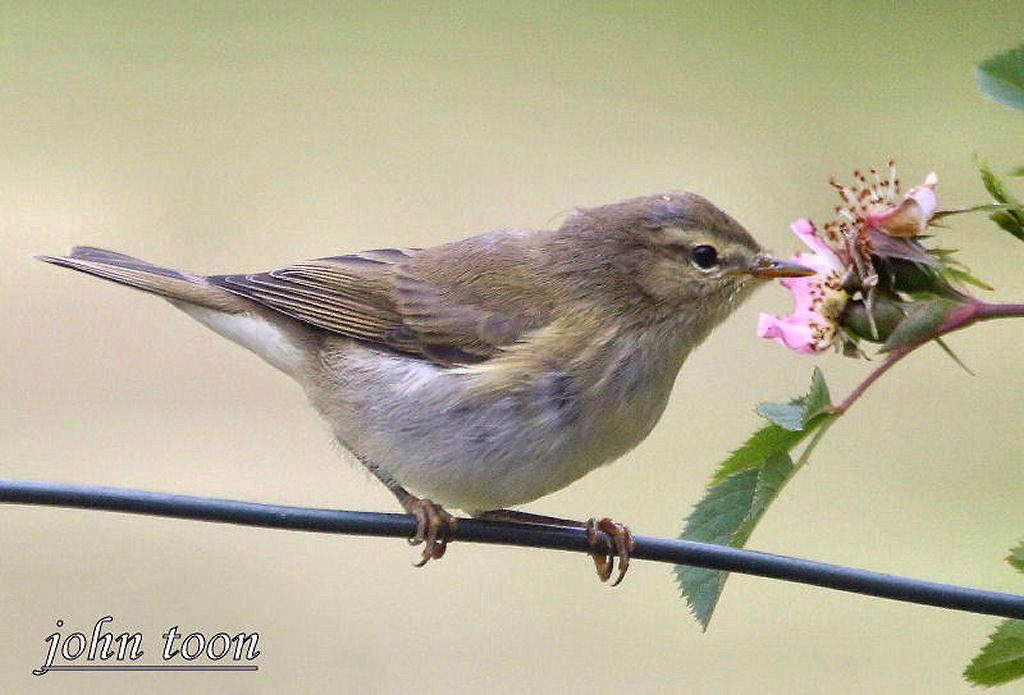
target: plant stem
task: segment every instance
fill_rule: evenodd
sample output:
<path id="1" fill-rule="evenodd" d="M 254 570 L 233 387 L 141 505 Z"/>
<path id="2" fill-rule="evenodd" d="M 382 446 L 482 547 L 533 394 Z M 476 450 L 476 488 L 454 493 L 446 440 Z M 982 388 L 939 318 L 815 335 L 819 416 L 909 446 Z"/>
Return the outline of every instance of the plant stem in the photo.
<path id="1" fill-rule="evenodd" d="M 997 304 L 982 302 L 978 301 L 978 315 L 977 320 L 986 320 L 995 318 L 1016 317 L 1024 317 L 1024 303 L 1003 303 Z"/>
<path id="2" fill-rule="evenodd" d="M 874 370 L 837 406 L 833 407 L 831 412 L 837 415 L 842 415 L 867 389 L 873 383 L 898 361 L 911 352 L 913 348 L 903 347 L 892 350 L 880 366 Z"/>
<path id="3" fill-rule="evenodd" d="M 904 357 L 926 343 L 950 333 L 967 327 L 977 322 L 999 318 L 1024 317 L 1024 303 L 989 303 L 973 298 L 950 313 L 949 317 L 930 334 L 925 336 L 917 343 L 898 347 L 892 350 L 883 362 L 874 370 L 838 405 L 832 408 L 831 412 L 836 415 L 843 415 L 863 393 L 881 376 Z"/>

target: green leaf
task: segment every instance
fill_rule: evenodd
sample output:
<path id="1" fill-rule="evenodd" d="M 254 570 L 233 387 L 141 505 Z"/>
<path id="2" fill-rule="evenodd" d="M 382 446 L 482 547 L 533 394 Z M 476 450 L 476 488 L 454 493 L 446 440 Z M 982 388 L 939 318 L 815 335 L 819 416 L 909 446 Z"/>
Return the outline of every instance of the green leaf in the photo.
<path id="1" fill-rule="evenodd" d="M 1009 564 L 1020 572 L 1024 574 L 1024 538 L 1018 545 L 1011 549 L 1010 554 L 1006 559 Z"/>
<path id="2" fill-rule="evenodd" d="M 963 672 L 963 676 L 973 684 L 985 686 L 999 685 L 1024 677 L 1024 620 L 1004 620 L 998 626 L 985 645 Z M 1024 538 L 1010 552 L 1006 559 L 1009 564 L 1020 572 L 1024 574 Z"/>
<path id="3" fill-rule="evenodd" d="M 1020 207 L 1020 201 L 1010 192 L 1006 186 L 984 161 L 976 156 L 975 160 L 981 174 L 983 184 L 995 202 Z M 1010 233 L 1024 242 L 1024 213 L 1019 209 L 1008 209 L 992 213 L 989 218 L 1001 228 Z"/>
<path id="4" fill-rule="evenodd" d="M 804 406 L 803 423 L 805 427 L 820 415 L 827 413 L 832 407 L 829 390 L 825 381 L 824 376 L 820 369 L 816 367 L 812 375 L 811 386 L 807 395 L 804 399 Z"/>
<path id="5" fill-rule="evenodd" d="M 730 476 L 738 472 L 763 465 L 766 457 L 773 451 L 787 451 L 791 449 L 804 439 L 807 433 L 803 431 L 795 431 L 786 429 L 774 423 L 770 423 L 757 431 L 739 447 L 731 453 L 727 459 L 721 463 L 709 482 L 709 487 L 717 485 L 721 483 Z"/>
<path id="6" fill-rule="evenodd" d="M 975 155 L 975 162 L 982 176 L 983 185 L 992 197 L 998 203 L 1016 205 L 1020 204 L 1014 195 L 1010 193 L 1006 186 L 998 176 L 992 170 L 985 161 Z"/>
<path id="7" fill-rule="evenodd" d="M 950 315 L 954 311 L 963 304 L 947 299 L 936 299 L 917 304 L 898 325 L 880 349 L 880 352 L 887 352 L 900 347 L 912 346 L 931 339 L 937 330 Z"/>
<path id="8" fill-rule="evenodd" d="M 1010 175 L 1015 176 L 1024 176 L 1024 166 L 1019 166 L 1010 171 Z"/>
<path id="9" fill-rule="evenodd" d="M 793 431 L 801 431 L 803 427 L 803 414 L 804 410 L 802 401 L 798 400 L 788 404 L 770 403 L 759 404 L 755 409 L 758 414 L 785 429 Z"/>
<path id="10" fill-rule="evenodd" d="M 731 476 L 711 490 L 694 509 L 687 521 L 682 537 L 687 539 L 739 547 L 743 546 L 770 503 L 793 474 L 794 466 L 791 457 L 785 452 L 774 452 L 766 458 L 763 467 L 741 471 Z M 682 565 L 675 567 L 676 575 L 688 604 L 705 631 L 730 573 L 721 571 Z"/>
<path id="11" fill-rule="evenodd" d="M 1024 45 L 994 56 L 983 62 L 977 67 L 976 75 L 980 90 L 994 100 L 1012 108 L 1024 111 Z"/>
<path id="12" fill-rule="evenodd" d="M 1024 242 L 1024 223 L 1020 219 L 1020 213 L 1014 210 L 1004 210 L 991 214 L 989 218 L 1001 228 L 1014 236 Z"/>
<path id="13" fill-rule="evenodd" d="M 839 416 L 831 413 L 832 406 L 827 385 L 820 370 L 815 368 L 808 393 L 786 404 L 762 403 L 756 410 L 771 422 L 757 431 L 722 463 L 712 478 L 706 493 L 687 520 L 680 538 L 743 547 L 767 508 L 784 485 L 803 464 L 828 423 Z M 706 630 L 729 573 L 679 565 L 675 569 L 682 593 L 695 616 Z M 819 432 L 807 447 L 795 465 L 789 452 L 815 429 Z"/>
<path id="14" fill-rule="evenodd" d="M 798 444 L 814 429 L 805 427 L 817 417 L 826 413 L 832 407 L 829 391 L 821 370 L 815 367 L 808 394 L 786 404 L 762 403 L 755 410 L 771 422 L 753 434 L 721 463 L 709 482 L 709 487 L 719 484 L 732 474 L 749 468 L 761 466 L 768 455 L 776 451 L 789 451 Z"/>
<path id="15" fill-rule="evenodd" d="M 1024 621 L 1008 619 L 1001 622 L 978 654 L 965 669 L 962 675 L 974 685 L 991 686 L 1006 683 L 1024 676 Z"/>

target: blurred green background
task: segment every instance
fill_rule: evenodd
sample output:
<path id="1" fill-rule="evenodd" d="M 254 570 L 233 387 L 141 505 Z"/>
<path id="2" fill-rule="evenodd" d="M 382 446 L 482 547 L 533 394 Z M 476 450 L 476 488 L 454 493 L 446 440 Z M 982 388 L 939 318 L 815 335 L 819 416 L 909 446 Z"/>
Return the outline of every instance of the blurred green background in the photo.
<path id="1" fill-rule="evenodd" d="M 131 487 L 313 506 L 395 511 L 394 499 L 340 453 L 296 387 L 276 371 L 156 299 L 37 263 L 28 254 L 89 242 L 198 272 L 262 270 L 298 259 L 386 245 L 430 245 L 498 227 L 557 225 L 561 211 L 669 188 L 692 189 L 713 198 L 779 254 L 797 250 L 787 224 L 798 216 L 826 217 L 834 201 L 826 179 L 896 157 L 907 184 L 937 170 L 941 203 L 952 207 L 985 201 L 970 159 L 977 151 L 1001 171 L 1024 162 L 1024 116 L 982 98 L 973 84 L 975 63 L 1024 39 L 1024 5 L 1017 1 L 979 3 L 405 3 L 336 7 L 327 4 L 7 2 L 0 2 L 0 475 Z M 638 562 L 618 590 L 599 584 L 584 556 L 462 544 L 422 571 L 405 542 L 270 531 L 69 510 L 5 507 L 0 509 L 0 690 L 7 692 L 378 692 L 649 691 L 810 693 L 965 692 L 959 674 L 996 620 L 735 575 L 707 634 L 701 634 L 678 595 L 668 566 Z M 927 348 L 883 379 L 829 435 L 753 536 L 755 548 L 945 581 L 1018 591 L 1024 587 L 1001 558 L 1024 531 L 1021 324 L 990 323 L 948 340 L 978 376 L 968 377 L 936 348 Z M 643 534 L 675 535 L 718 460 L 758 425 L 753 404 L 802 392 L 815 364 L 822 366 L 836 395 L 847 393 L 871 365 L 830 355 L 806 359 L 753 336 L 758 311 L 789 311 L 788 294 L 774 287 L 759 294 L 689 359 L 660 427 L 631 455 L 527 509 L 567 517 L 611 514 Z M 82 631 L 109 613 L 116 629 L 142 630 L 154 661 L 164 630 L 259 630 L 263 651 L 258 674 L 55 674 L 33 678 L 55 620 Z M 1023 246 L 979 218 L 959 220 L 940 236 L 1008 301 L 1024 298 Z"/>

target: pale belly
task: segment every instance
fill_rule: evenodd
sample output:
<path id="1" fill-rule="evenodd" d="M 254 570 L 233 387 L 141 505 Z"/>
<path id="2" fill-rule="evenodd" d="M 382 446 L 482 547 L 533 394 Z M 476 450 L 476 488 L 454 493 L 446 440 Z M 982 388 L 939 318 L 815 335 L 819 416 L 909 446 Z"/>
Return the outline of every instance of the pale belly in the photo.
<path id="1" fill-rule="evenodd" d="M 645 438 L 663 412 L 679 365 L 652 363 L 647 352 L 636 346 L 605 369 L 603 378 L 586 386 L 580 380 L 554 370 L 516 379 L 514 387 L 493 388 L 493 371 L 447 368 L 371 349 L 350 341 L 340 341 L 324 355 L 325 386 L 306 386 L 311 399 L 343 445 L 365 462 L 371 463 L 411 492 L 471 513 L 523 504 L 564 487 L 586 473 L 621 456 Z"/>

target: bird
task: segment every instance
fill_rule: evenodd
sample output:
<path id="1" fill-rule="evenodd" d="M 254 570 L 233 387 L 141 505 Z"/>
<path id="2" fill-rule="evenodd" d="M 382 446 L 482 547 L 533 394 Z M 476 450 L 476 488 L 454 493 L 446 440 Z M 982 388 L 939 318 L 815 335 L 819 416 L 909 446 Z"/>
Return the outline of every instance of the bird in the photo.
<path id="1" fill-rule="evenodd" d="M 478 518 L 585 527 L 599 578 L 607 582 L 618 559 L 617 585 L 625 574 L 634 541 L 628 527 L 607 517 L 580 522 L 537 515 L 513 509 L 567 486 L 589 472 L 621 457 L 647 437 L 664 411 L 677 376 L 687 356 L 760 285 L 773 278 L 811 275 L 813 270 L 771 257 L 740 223 L 697 193 L 670 191 L 572 211 L 559 226 L 549 229 L 506 228 L 427 248 L 381 248 L 297 262 L 266 272 L 200 276 L 93 246 L 75 246 L 65 255 L 37 255 L 38 259 L 157 295 L 219 334 L 248 349 L 298 382 L 339 443 L 393 493 L 404 510 L 417 520 L 411 543 L 424 545 L 417 567 L 443 556 L 458 527 L 452 507 Z M 614 548 L 599 551 L 598 530 L 610 534 Z"/>

